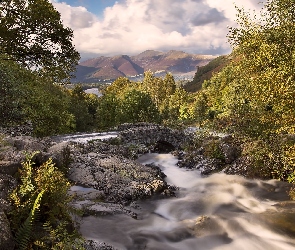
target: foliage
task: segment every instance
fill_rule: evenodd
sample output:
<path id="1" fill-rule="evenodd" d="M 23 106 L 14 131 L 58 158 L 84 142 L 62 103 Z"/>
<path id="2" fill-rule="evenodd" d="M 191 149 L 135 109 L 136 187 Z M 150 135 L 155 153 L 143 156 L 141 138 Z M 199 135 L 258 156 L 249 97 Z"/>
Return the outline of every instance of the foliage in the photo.
<path id="1" fill-rule="evenodd" d="M 187 92 L 182 88 L 180 87 L 178 87 L 172 95 L 170 95 L 167 101 L 167 105 L 163 112 L 165 118 L 168 117 L 168 119 L 173 120 L 177 120 L 180 116 L 181 112 L 181 108 L 189 101 Z"/>
<path id="2" fill-rule="evenodd" d="M 99 98 L 96 116 L 98 128 L 103 129 L 113 127 L 121 123 L 130 122 L 152 122 L 170 124 L 176 125 L 182 123 L 186 120 L 190 120 L 192 115 L 189 102 L 191 101 L 186 91 L 182 87 L 177 87 L 174 78 L 169 72 L 163 78 L 155 77 L 151 71 L 146 71 L 143 82 L 131 82 L 128 78 L 121 77 L 116 80 L 103 91 L 103 96 Z"/>
<path id="3" fill-rule="evenodd" d="M 12 192 L 10 196 L 14 209 L 10 214 L 10 218 L 12 230 L 15 234 L 18 240 L 19 248 L 28 249 L 35 249 L 42 247 L 48 249 L 63 249 L 58 247 L 66 245 L 69 247 L 76 244 L 75 239 L 79 239 L 77 233 L 66 226 L 72 223 L 69 211 L 71 211 L 69 204 L 71 198 L 67 192 L 70 185 L 64 176 L 64 174 L 55 167 L 51 159 L 40 166 L 35 166 L 32 161 L 32 155 L 27 156 L 27 161 L 23 163 L 19 173 L 20 177 L 20 185 Z M 39 224 L 43 224 L 44 229 L 40 228 Z M 35 216 L 38 211 L 38 217 Z M 52 235 L 56 238 L 53 240 Z"/>
<path id="4" fill-rule="evenodd" d="M 116 126 L 120 123 L 120 102 L 118 98 L 113 94 L 106 94 L 101 97 L 100 97 L 96 113 L 96 117 L 97 121 L 96 120 L 97 127 L 101 129 L 105 129 Z"/>
<path id="5" fill-rule="evenodd" d="M 198 68 L 197 71 L 194 76 L 193 80 L 184 85 L 184 89 L 188 91 L 189 92 L 196 92 L 200 90 L 201 90 L 203 82 L 206 80 L 208 80 L 212 77 L 213 73 L 216 73 L 222 70 L 229 62 L 229 58 L 226 56 L 219 56 L 211 61 L 207 64 Z"/>
<path id="6" fill-rule="evenodd" d="M 45 191 L 43 191 L 39 193 L 36 199 L 29 215 L 23 224 L 21 225 L 16 234 L 16 241 L 19 247 L 19 249 L 27 249 L 28 245 L 30 241 L 31 236 L 33 227 L 33 224 L 37 216 L 36 214 L 39 212 L 42 196 L 44 192 Z"/>
<path id="7" fill-rule="evenodd" d="M 96 111 L 97 106 L 95 106 L 99 104 L 93 102 L 93 103 L 90 102 L 89 95 L 84 92 L 81 85 L 76 85 L 73 90 L 70 91 L 70 95 L 69 112 L 74 115 L 75 119 L 75 131 L 84 132 L 89 131 L 94 128 L 94 124 L 95 114 L 93 114 L 93 109 Z M 94 101 L 95 99 L 94 98 L 92 97 Z"/>
<path id="8" fill-rule="evenodd" d="M 192 113 L 191 115 L 193 120 L 194 120 L 198 123 L 199 127 L 202 127 L 203 123 L 208 117 L 208 102 L 207 97 L 205 92 L 198 92 L 194 97 L 194 101 L 192 106 Z"/>
<path id="9" fill-rule="evenodd" d="M 290 1 L 276 0 L 266 2 L 265 7 L 262 11 L 260 17 L 255 16 L 253 17 L 242 9 L 238 9 L 238 21 L 239 27 L 230 29 L 229 37 L 234 49 L 232 56 L 233 60 L 220 72 L 216 74 L 208 81 L 203 84 L 203 90 L 207 96 L 208 114 L 212 114 L 214 124 L 217 128 L 221 126 L 245 135 L 257 138 L 262 136 L 266 138 L 272 134 L 289 133 L 293 131 L 293 122 L 295 117 L 294 108 L 294 98 L 292 97 L 295 93 L 294 74 L 295 59 L 293 55 L 295 46 L 291 39 L 294 35 L 295 31 L 294 25 L 294 7 Z"/>
<path id="10" fill-rule="evenodd" d="M 223 153 L 221 148 L 220 141 L 217 139 L 210 139 L 212 140 L 207 141 L 204 146 L 204 156 L 209 157 L 207 158 L 217 159 L 223 162 L 224 162 L 225 158 L 224 154 Z"/>
<path id="11" fill-rule="evenodd" d="M 295 107 L 294 97 L 295 93 L 294 71 L 295 67 L 295 47 L 294 43 L 295 29 L 295 13 L 294 2 L 287 0 L 267 0 L 259 15 L 249 13 L 242 9 L 237 9 L 238 26 L 231 28 L 228 36 L 234 52 L 230 56 L 231 60 L 220 72 L 216 73 L 208 80 L 203 83 L 201 91 L 195 95 L 194 119 L 200 124 L 210 125 L 213 129 L 224 130 L 237 135 L 244 140 L 243 147 L 243 155 L 249 162 L 251 169 L 249 174 L 253 177 L 272 178 L 294 182 L 294 154 L 295 150 L 292 138 L 294 133 Z"/>
<path id="12" fill-rule="evenodd" d="M 72 44 L 73 34 L 72 30 L 63 26 L 59 13 L 48 0 L 30 0 L 26 1 L 22 0 L 2 0 L 0 7 L 0 51 L 3 59 L 4 55 L 6 60 L 13 60 L 25 66 L 29 69 L 34 69 L 41 75 L 50 77 L 55 81 L 59 82 L 65 79 L 69 79 L 71 74 L 75 71 L 75 67 L 79 59 L 79 55 Z"/>
<path id="13" fill-rule="evenodd" d="M 129 122 L 133 123 L 140 122 L 158 122 L 159 120 L 159 112 L 156 106 L 153 102 L 150 96 L 146 93 L 139 91 L 135 89 L 133 89 L 129 91 L 125 91 L 121 105 L 122 111 L 122 122 Z"/>
<path id="14" fill-rule="evenodd" d="M 40 136 L 46 136 L 56 134 L 68 133 L 75 130 L 75 118 L 73 114 L 69 111 L 70 102 L 69 97 L 63 88 L 59 86 L 53 84 L 50 82 L 44 80 L 46 79 L 37 77 L 28 82 L 22 87 L 23 89 L 24 95 L 21 100 L 22 108 L 25 114 L 25 119 L 31 121 L 33 125 L 35 135 Z"/>
<path id="15" fill-rule="evenodd" d="M 22 119 L 23 113 L 20 107 L 20 100 L 17 98 L 21 95 L 23 95 L 22 90 L 18 87 L 24 83 L 25 76 L 27 72 L 15 63 L 7 61 L 0 61 L 0 126 L 7 126 L 15 124 L 18 120 Z"/>
<path id="16" fill-rule="evenodd" d="M 20 125 L 29 121 L 32 123 L 34 130 L 34 134 L 38 136 L 43 136 L 74 131 L 75 126 L 74 122 L 75 122 L 73 115 L 68 111 L 69 107 L 69 97 L 62 87 L 52 84 L 52 82 L 46 78 L 38 76 L 38 75 L 12 61 L 0 61 L 0 89 L 1 93 L 0 98 L 0 126 L 11 126 Z"/>

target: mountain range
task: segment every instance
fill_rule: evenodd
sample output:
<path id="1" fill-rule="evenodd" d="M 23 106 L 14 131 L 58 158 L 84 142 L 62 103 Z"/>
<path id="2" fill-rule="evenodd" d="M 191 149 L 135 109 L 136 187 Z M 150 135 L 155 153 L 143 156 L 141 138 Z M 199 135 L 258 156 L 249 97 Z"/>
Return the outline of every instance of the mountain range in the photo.
<path id="1" fill-rule="evenodd" d="M 191 54 L 181 51 L 172 50 L 167 52 L 163 52 L 151 50 L 148 50 L 134 56 L 120 55 L 109 57 L 102 56 L 81 62 L 77 66 L 76 77 L 72 82 L 94 82 L 109 79 L 115 79 L 119 77 L 129 77 L 141 75 L 146 71 L 150 70 L 155 73 L 158 72 L 170 72 L 173 74 L 180 74 L 190 72 L 196 72 L 198 67 L 205 65 L 215 58 L 214 56 L 206 55 Z"/>

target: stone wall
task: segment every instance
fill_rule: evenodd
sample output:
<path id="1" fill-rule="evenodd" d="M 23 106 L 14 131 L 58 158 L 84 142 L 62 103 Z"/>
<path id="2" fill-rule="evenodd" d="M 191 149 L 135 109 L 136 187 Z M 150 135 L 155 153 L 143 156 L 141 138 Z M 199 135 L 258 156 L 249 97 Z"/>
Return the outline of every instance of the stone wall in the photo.
<path id="1" fill-rule="evenodd" d="M 176 149 L 180 149 L 184 144 L 189 142 L 191 136 L 186 134 L 182 131 L 161 126 L 160 125 L 144 123 L 140 123 L 138 124 L 124 124 L 119 127 L 120 132 L 119 133 L 119 137 L 122 141 L 123 144 L 138 144 L 151 145 L 154 147 L 168 147 L 169 151 Z M 162 151 L 164 150 L 159 150 Z"/>

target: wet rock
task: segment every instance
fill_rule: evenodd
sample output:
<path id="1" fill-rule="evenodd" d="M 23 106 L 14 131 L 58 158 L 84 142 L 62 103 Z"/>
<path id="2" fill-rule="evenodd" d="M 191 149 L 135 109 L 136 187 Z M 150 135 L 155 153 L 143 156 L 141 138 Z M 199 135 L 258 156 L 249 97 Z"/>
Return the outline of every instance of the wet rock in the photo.
<path id="1" fill-rule="evenodd" d="M 16 188 L 17 183 L 16 179 L 9 175 L 4 174 L 0 174 L 0 210 L 6 212 L 10 211 L 11 207 L 11 205 L 8 199 L 8 195 Z"/>
<path id="2" fill-rule="evenodd" d="M 21 167 L 21 163 L 20 162 L 6 161 L 0 161 L 0 174 L 7 174 L 12 176 L 16 174 L 18 170 L 19 167 Z"/>
<path id="3" fill-rule="evenodd" d="M 131 209 L 120 204 L 108 203 L 93 201 L 86 200 L 84 201 L 76 201 L 72 203 L 72 206 L 80 210 L 80 214 L 84 217 L 89 216 L 102 216 L 120 214 L 124 214 L 129 216 L 135 219 L 137 218 L 137 214 Z"/>
<path id="4" fill-rule="evenodd" d="M 10 228 L 10 224 L 4 212 L 0 210 L 0 249 L 3 250 L 14 249 L 15 244 L 14 241 Z"/>
<path id="5" fill-rule="evenodd" d="M 194 220 L 187 220 L 183 221 L 184 223 L 194 236 L 198 237 L 202 237 L 210 235 L 213 233 L 216 234 L 222 234 L 226 233 L 222 226 L 221 227 L 215 219 L 208 216 L 201 216 Z"/>
<path id="6" fill-rule="evenodd" d="M 99 241 L 95 240 L 87 240 L 84 247 L 85 247 L 85 250 L 120 250 L 104 242 Z"/>
<path id="7" fill-rule="evenodd" d="M 128 159 L 120 155 L 113 155 L 111 154 L 107 155 L 98 153 L 84 154 L 83 150 L 79 152 L 75 152 L 73 161 L 70 165 L 69 178 L 73 182 L 86 187 L 91 187 L 104 193 L 106 201 L 127 204 L 134 200 L 149 197 L 154 194 L 163 192 L 168 187 L 167 183 L 163 180 L 162 176 L 164 176 L 159 168 L 144 166 L 130 159 Z"/>

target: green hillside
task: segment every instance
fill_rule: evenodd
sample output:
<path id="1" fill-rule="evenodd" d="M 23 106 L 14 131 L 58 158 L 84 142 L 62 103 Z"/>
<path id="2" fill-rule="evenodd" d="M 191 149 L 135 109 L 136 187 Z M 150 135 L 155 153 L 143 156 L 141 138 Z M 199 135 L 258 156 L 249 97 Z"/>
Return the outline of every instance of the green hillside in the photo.
<path id="1" fill-rule="evenodd" d="M 207 64 L 207 65 L 199 67 L 197 72 L 195 74 L 193 81 L 187 83 L 184 87 L 185 90 L 189 92 L 194 92 L 199 91 L 202 87 L 203 81 L 208 80 L 212 77 L 213 73 L 218 72 L 224 67 L 228 64 L 229 61 L 228 56 L 223 55 L 216 58 Z"/>

